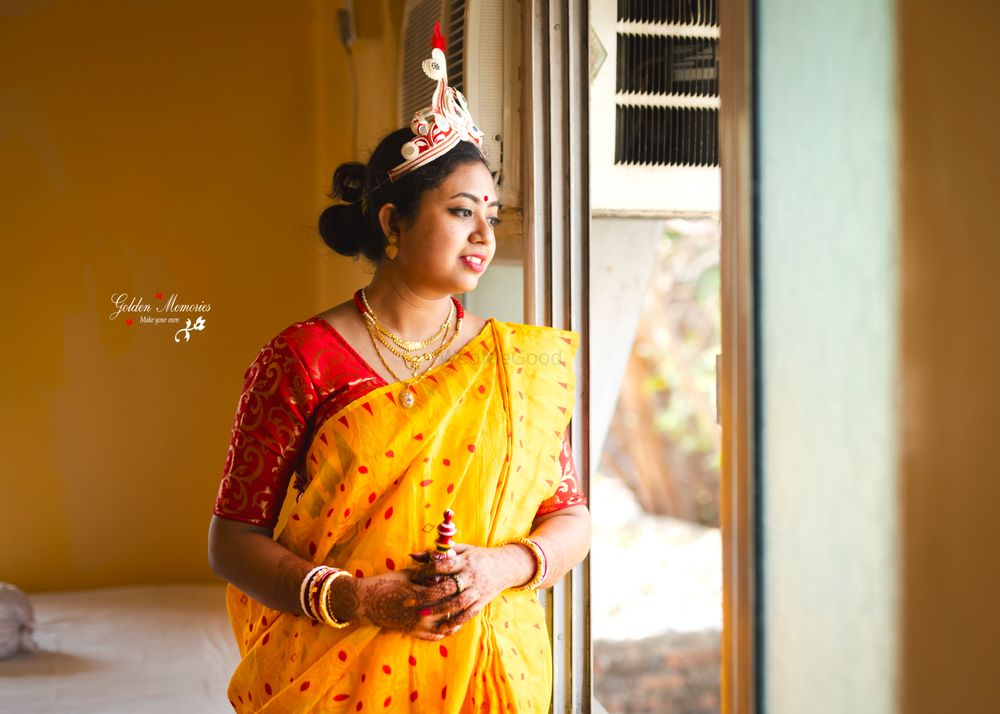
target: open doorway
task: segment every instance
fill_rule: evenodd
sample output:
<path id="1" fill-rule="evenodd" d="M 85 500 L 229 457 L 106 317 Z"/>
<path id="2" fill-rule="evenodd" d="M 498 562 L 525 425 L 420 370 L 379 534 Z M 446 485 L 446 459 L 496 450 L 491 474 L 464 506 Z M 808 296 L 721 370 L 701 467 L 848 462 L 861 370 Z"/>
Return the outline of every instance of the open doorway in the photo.
<path id="1" fill-rule="evenodd" d="M 720 436 L 715 407 L 715 361 L 720 339 L 718 222 L 716 218 L 657 220 L 658 248 L 652 273 L 640 306 L 640 314 L 617 400 L 600 456 L 591 472 L 591 507 L 594 520 L 591 591 L 595 697 L 610 712 L 652 712 L 710 714 L 720 711 L 722 603 L 722 553 L 719 518 Z"/>

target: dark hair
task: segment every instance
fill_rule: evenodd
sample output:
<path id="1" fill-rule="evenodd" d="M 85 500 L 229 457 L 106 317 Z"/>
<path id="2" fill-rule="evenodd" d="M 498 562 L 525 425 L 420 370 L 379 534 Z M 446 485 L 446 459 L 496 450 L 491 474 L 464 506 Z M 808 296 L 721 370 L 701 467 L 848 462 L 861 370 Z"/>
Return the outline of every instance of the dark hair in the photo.
<path id="1" fill-rule="evenodd" d="M 387 203 L 394 204 L 400 221 L 406 221 L 416 216 L 423 192 L 436 188 L 458 167 L 471 163 L 480 162 L 489 169 L 488 163 L 474 144 L 463 141 L 436 159 L 404 175 L 395 182 L 388 181 L 388 171 L 403 162 L 401 151 L 404 144 L 414 138 L 411 129 L 406 127 L 394 131 L 385 136 L 372 153 L 367 165 L 357 162 L 345 162 L 334 171 L 330 199 L 339 198 L 346 202 L 329 206 L 320 215 L 318 227 L 323 241 L 337 253 L 347 256 L 363 255 L 374 263 L 380 261 L 387 241 L 378 219 L 379 210 Z M 363 213 L 361 197 L 368 193 Z"/>

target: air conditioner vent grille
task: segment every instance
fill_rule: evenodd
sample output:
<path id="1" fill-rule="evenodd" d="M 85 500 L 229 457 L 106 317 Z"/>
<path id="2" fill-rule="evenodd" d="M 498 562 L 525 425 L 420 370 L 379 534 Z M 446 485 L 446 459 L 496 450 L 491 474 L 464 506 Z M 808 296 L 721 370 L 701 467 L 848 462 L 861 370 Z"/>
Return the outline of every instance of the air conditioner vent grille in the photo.
<path id="1" fill-rule="evenodd" d="M 402 65 L 402 89 L 400 105 L 402 126 L 409 126 L 413 114 L 427 105 L 434 85 L 424 73 L 421 66 L 422 61 L 429 56 L 430 50 L 428 39 L 432 36 L 434 23 L 441 18 L 441 0 L 424 0 L 416 3 L 407 16 L 407 35 L 404 43 Z"/>
<path id="2" fill-rule="evenodd" d="M 688 167 L 718 167 L 718 0 L 618 0 L 615 75 L 616 119 L 614 164 Z"/>
<path id="3" fill-rule="evenodd" d="M 621 21 L 714 26 L 718 25 L 718 0 L 618 0 L 617 20 Z"/>
<path id="4" fill-rule="evenodd" d="M 682 95 L 718 96 L 718 40 L 713 38 L 672 36 L 668 35 L 646 35 L 619 33 L 617 37 L 616 88 L 617 92 Z"/>
<path id="5" fill-rule="evenodd" d="M 465 94 L 464 70 L 465 66 L 464 47 L 466 0 L 456 0 L 442 4 L 442 0 L 422 0 L 415 3 L 407 16 L 407 31 L 404 43 L 402 72 L 401 120 L 403 126 L 408 126 L 415 112 L 428 106 L 435 85 L 422 70 L 422 62 L 430 56 L 431 48 L 429 39 L 433 36 L 434 21 L 441 21 L 441 30 L 445 38 L 449 85 Z"/>
<path id="6" fill-rule="evenodd" d="M 718 109 L 623 105 L 619 104 L 616 109 L 615 163 L 633 165 L 662 165 L 712 167 L 719 165 L 718 146 Z"/>
<path id="7" fill-rule="evenodd" d="M 462 0 L 457 0 L 452 3 L 446 31 L 447 39 L 448 79 L 449 84 L 465 95 L 466 91 L 464 79 L 464 49 L 466 1 Z"/>

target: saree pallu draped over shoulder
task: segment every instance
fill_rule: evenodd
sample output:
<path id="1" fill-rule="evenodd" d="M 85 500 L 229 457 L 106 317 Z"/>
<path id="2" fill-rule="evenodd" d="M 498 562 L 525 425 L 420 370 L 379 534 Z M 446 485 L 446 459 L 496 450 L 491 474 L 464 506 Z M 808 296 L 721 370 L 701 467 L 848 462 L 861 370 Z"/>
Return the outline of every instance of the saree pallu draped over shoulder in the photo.
<path id="1" fill-rule="evenodd" d="M 398 406 L 399 384 L 373 389 L 316 426 L 305 461 L 309 484 L 294 504 L 277 541 L 306 560 L 342 568 L 361 578 L 411 566 L 408 554 L 432 548 L 443 510 L 453 509 L 459 530 L 457 542 L 493 547 L 510 538 L 528 535 L 539 504 L 554 493 L 560 481 L 559 453 L 574 403 L 577 332 L 489 320 L 481 333 L 453 357 L 411 387 L 417 402 L 408 410 Z M 360 624 L 337 630 L 300 616 L 268 608 L 229 585 L 226 605 L 243 658 L 228 687 L 230 700 L 238 712 L 547 712 L 552 678 L 550 645 L 543 611 L 534 592 L 505 591 L 455 635 L 434 643 Z"/>

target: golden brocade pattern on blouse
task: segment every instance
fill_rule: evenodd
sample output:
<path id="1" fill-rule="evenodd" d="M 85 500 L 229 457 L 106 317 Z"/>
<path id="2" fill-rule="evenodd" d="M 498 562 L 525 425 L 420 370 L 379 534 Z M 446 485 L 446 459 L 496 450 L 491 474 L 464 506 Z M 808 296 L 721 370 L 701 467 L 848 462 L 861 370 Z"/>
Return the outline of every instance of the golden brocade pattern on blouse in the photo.
<path id="1" fill-rule="evenodd" d="M 271 471 L 290 468 L 289 455 L 301 446 L 305 436 L 305 416 L 317 398 L 308 374 L 296 355 L 279 334 L 264 347 L 244 374 L 244 388 L 238 404 L 219 492 L 224 495 L 215 508 L 222 515 L 246 513 L 248 509 L 259 509 L 262 519 L 272 518 L 275 509 L 279 508 L 284 494 L 275 494 L 270 487 L 255 488 L 253 483 L 272 474 L 265 474 L 268 462 L 272 462 Z M 289 394 L 282 398 L 276 398 L 279 388 L 289 389 Z M 261 438 L 262 430 L 267 436 Z"/>

